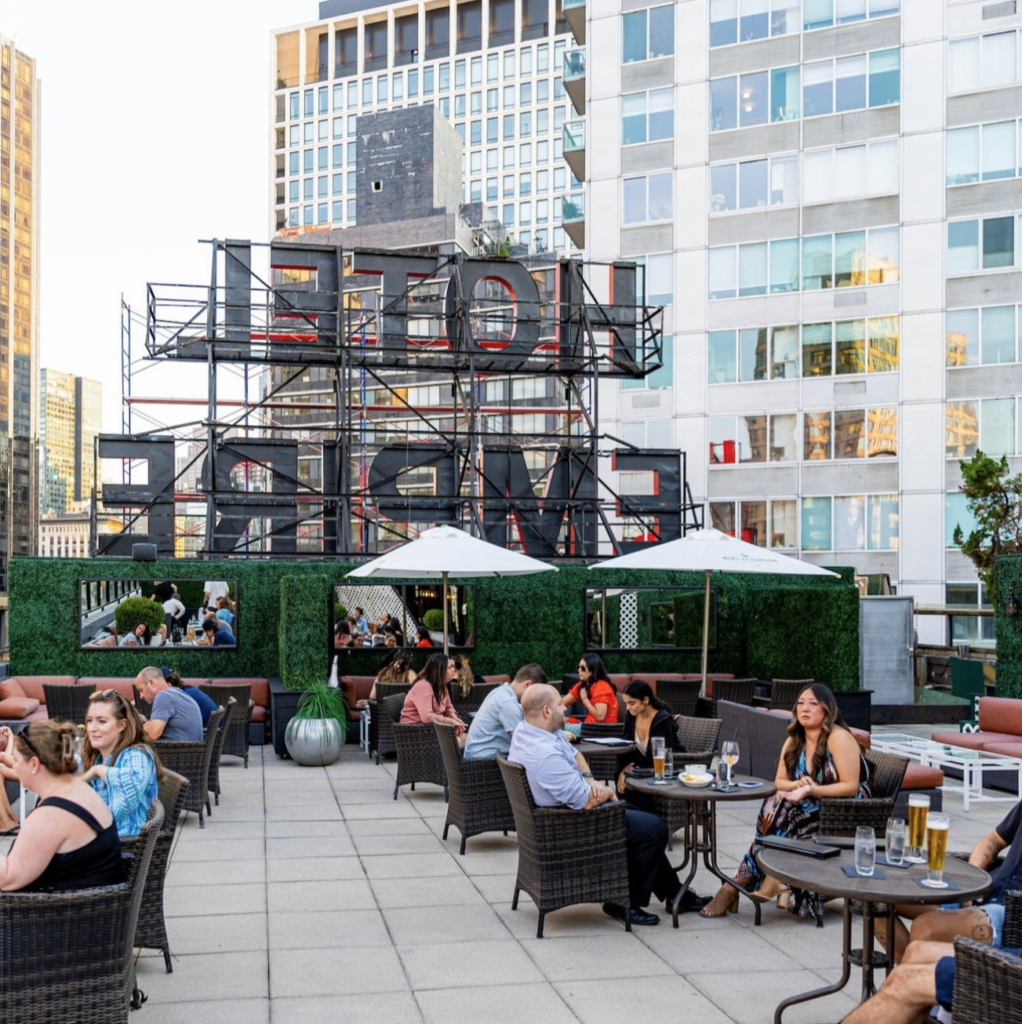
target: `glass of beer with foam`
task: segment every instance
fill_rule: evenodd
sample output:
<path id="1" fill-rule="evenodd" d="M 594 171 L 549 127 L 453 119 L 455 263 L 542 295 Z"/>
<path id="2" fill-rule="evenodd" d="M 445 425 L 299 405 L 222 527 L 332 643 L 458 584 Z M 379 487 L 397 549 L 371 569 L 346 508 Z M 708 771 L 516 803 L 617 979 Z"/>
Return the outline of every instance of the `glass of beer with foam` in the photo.
<path id="1" fill-rule="evenodd" d="M 932 813 L 928 815 L 926 826 L 927 852 L 927 877 L 925 884 L 934 888 L 945 888 L 949 885 L 942 877 L 945 863 L 949 831 L 949 815 L 944 813 Z"/>
<path id="2" fill-rule="evenodd" d="M 910 863 L 924 864 L 926 859 L 921 855 L 926 835 L 926 827 L 930 798 L 927 794 L 911 793 L 908 799 L 908 849 L 905 860 Z"/>

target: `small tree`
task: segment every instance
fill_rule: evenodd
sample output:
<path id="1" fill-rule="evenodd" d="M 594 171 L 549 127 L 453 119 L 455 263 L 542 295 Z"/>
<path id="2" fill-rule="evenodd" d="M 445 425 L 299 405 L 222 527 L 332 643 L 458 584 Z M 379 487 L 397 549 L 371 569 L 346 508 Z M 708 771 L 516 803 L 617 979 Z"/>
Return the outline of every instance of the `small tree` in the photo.
<path id="1" fill-rule="evenodd" d="M 973 563 L 990 596 L 994 597 L 994 566 L 999 555 L 1022 553 L 1022 473 L 1011 476 L 1007 457 L 1003 456 L 997 461 L 978 450 L 971 460 L 962 460 L 960 464 L 963 481 L 959 491 L 966 495 L 968 508 L 976 524 L 967 537 L 959 524 L 955 529 L 953 541 Z"/>

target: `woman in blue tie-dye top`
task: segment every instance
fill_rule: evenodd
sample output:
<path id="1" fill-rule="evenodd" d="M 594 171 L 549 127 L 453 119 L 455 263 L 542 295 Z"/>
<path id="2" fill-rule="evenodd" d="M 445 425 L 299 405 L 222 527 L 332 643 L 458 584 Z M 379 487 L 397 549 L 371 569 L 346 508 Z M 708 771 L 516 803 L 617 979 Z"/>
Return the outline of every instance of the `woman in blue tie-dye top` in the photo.
<path id="1" fill-rule="evenodd" d="M 146 820 L 151 801 L 157 797 L 159 777 L 163 771 L 154 747 L 144 732 L 141 720 L 133 705 L 115 689 L 95 692 L 90 699 L 86 720 L 86 736 L 82 754 L 84 778 L 103 798 L 113 813 L 119 837 L 137 835 Z"/>

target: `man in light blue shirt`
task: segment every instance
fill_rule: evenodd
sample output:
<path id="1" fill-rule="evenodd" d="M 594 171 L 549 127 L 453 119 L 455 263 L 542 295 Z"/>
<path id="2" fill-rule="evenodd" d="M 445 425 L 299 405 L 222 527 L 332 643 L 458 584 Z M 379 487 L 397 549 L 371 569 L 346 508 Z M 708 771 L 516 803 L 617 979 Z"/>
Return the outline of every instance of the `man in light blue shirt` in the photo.
<path id="1" fill-rule="evenodd" d="M 510 747 L 511 735 L 523 719 L 521 700 L 528 687 L 534 684 L 545 685 L 548 679 L 539 664 L 529 664 L 520 669 L 512 682 L 497 687 L 486 696 L 470 725 L 463 755 L 467 759 L 493 758 L 499 753 L 507 758 Z"/>

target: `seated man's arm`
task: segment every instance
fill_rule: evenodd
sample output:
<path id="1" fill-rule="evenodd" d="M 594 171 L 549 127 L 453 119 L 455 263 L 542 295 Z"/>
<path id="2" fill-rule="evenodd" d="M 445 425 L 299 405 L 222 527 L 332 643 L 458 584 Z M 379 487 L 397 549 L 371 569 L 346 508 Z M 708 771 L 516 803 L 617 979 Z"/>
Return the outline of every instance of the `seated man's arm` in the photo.
<path id="1" fill-rule="evenodd" d="M 166 721 L 154 719 L 144 723 L 143 728 L 149 739 L 154 742 L 160 739 L 166 727 Z"/>
<path id="2" fill-rule="evenodd" d="M 590 780 L 590 785 L 591 789 L 589 798 L 584 808 L 586 810 L 590 810 L 607 802 L 617 802 L 617 797 L 612 788 Z"/>
<path id="3" fill-rule="evenodd" d="M 1010 844 L 1000 836 L 996 830 L 992 831 L 977 843 L 970 854 L 969 863 L 986 870 L 994 863 L 999 853 Z"/>
<path id="4" fill-rule="evenodd" d="M 160 691 L 154 698 L 149 721 L 145 722 L 143 728 L 149 739 L 155 742 L 161 737 L 166 727 L 167 722 L 173 713 L 173 704 Z"/>

